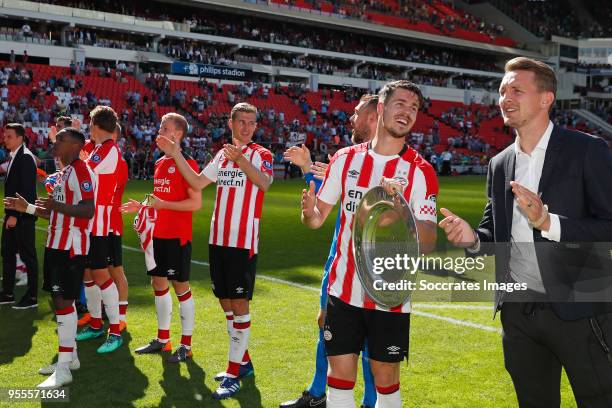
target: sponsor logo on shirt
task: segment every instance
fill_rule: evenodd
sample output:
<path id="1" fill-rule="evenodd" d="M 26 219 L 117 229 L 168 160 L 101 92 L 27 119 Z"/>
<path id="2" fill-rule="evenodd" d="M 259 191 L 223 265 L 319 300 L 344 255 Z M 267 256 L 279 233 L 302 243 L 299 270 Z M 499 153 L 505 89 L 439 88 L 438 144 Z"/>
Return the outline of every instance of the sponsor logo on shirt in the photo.
<path id="1" fill-rule="evenodd" d="M 353 178 L 357 178 L 359 176 L 360 172 L 354 169 L 350 169 L 352 170 L 348 171 L 347 176 Z"/>
<path id="2" fill-rule="evenodd" d="M 171 180 L 166 178 L 155 178 L 154 181 L 154 193 L 170 193 L 170 184 Z"/>
<path id="3" fill-rule="evenodd" d="M 176 169 L 174 166 L 172 166 L 168 168 L 168 173 L 171 174 L 175 173 Z"/>
<path id="4" fill-rule="evenodd" d="M 219 169 L 217 175 L 218 175 L 217 184 L 218 186 L 235 187 L 244 187 L 246 178 L 244 174 L 241 170 L 237 169 Z"/>
<path id="5" fill-rule="evenodd" d="M 363 192 L 358 190 L 352 189 L 347 190 L 347 195 L 345 207 L 346 211 L 355 213 L 356 209 L 359 202 L 363 196 Z"/>

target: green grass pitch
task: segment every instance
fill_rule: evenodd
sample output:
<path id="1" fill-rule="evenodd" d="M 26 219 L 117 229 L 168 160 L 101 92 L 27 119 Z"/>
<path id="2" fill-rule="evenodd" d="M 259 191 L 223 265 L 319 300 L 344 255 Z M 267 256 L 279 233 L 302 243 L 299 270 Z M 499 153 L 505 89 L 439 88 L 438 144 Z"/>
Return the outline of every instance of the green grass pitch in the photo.
<path id="1" fill-rule="evenodd" d="M 209 397 L 218 384 L 212 379 L 216 373 L 225 369 L 228 349 L 225 318 L 211 291 L 207 265 L 209 224 L 214 202 L 214 188 L 208 187 L 203 193 L 203 207 L 194 217 L 193 259 L 198 262 L 192 266 L 191 283 L 196 305 L 196 325 L 193 337 L 194 359 L 187 364 L 171 365 L 160 355 L 138 356 L 132 351 L 157 335 L 153 294 L 146 275 L 142 252 L 125 249 L 124 264 L 130 286 L 126 341 L 119 351 L 110 355 L 98 355 L 95 350 L 101 341 L 97 340 L 78 344 L 82 368 L 74 373 L 74 381 L 70 386 L 70 407 L 276 407 L 280 402 L 296 397 L 309 384 L 313 374 L 315 349 L 318 333 L 316 318 L 319 303 L 318 294 L 323 265 L 327 256 L 334 226 L 335 213 L 331 215 L 325 226 L 317 231 L 306 230 L 299 221 L 299 204 L 303 180 L 277 180 L 266 195 L 262 220 L 257 284 L 251 310 L 253 324 L 249 347 L 255 368 L 255 376 L 243 381 L 242 388 L 234 399 L 218 402 Z M 504 368 L 499 317 L 493 321 L 491 302 L 473 303 L 478 308 L 446 308 L 447 302 L 419 304 L 418 299 L 411 325 L 410 360 L 401 366 L 402 399 L 405 407 L 436 407 L 497 408 L 517 406 L 511 381 Z M 37 373 L 38 368 L 53 361 L 56 355 L 57 341 L 50 298 L 44 293 L 40 293 L 38 310 L 15 311 L 5 306 L 0 308 L 0 388 L 33 387 L 45 378 Z M 474 225 L 479 219 L 484 205 L 484 177 L 440 178 L 439 207 L 445 206 L 466 218 Z M 152 189 L 152 181 L 130 181 L 124 197 L 140 199 Z M 131 227 L 133 216 L 125 216 L 124 246 L 138 247 L 137 237 Z M 180 340 L 180 329 L 177 301 L 175 295 L 171 337 L 174 344 Z M 576 406 L 568 383 L 563 375 L 562 390 L 564 407 Z M 45 233 L 39 230 L 37 242 L 41 263 Z M 364 388 L 359 376 L 355 392 L 358 404 Z M 56 404 L 31 402 L 18 405 L 24 407 Z M 46 227 L 46 220 L 39 220 L 39 227 Z M 0 406 L 15 406 L 10 403 L 0 401 Z M 466 279 L 463 275 L 443 279 Z M 15 295 L 20 296 L 24 290 L 20 287 Z M 466 303 L 451 303 L 455 307 Z"/>

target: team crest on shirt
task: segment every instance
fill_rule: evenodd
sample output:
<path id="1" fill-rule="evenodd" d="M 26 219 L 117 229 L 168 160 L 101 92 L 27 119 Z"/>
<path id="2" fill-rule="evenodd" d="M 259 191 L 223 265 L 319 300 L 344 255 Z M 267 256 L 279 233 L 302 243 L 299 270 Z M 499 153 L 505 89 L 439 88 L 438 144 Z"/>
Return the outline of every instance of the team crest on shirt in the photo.
<path id="1" fill-rule="evenodd" d="M 171 174 L 175 173 L 176 169 L 174 166 L 170 166 L 168 169 L 168 173 Z"/>
<path id="2" fill-rule="evenodd" d="M 406 178 L 402 177 L 395 177 L 391 180 L 393 180 L 397 182 L 403 186 L 407 186 L 408 182 Z"/>
<path id="3" fill-rule="evenodd" d="M 272 163 L 270 161 L 264 160 L 262 164 L 263 167 L 268 170 L 272 170 Z"/>
<path id="4" fill-rule="evenodd" d="M 92 156 L 91 159 L 94 163 L 96 163 L 100 162 L 101 158 L 100 155 L 96 154 Z"/>
<path id="5" fill-rule="evenodd" d="M 331 331 L 327 330 L 325 330 L 324 333 L 324 338 L 326 341 L 330 341 L 332 338 L 333 337 Z"/>
<path id="6" fill-rule="evenodd" d="M 90 192 L 92 190 L 92 186 L 91 182 L 87 181 L 83 181 L 82 183 L 81 181 L 81 189 L 86 192 Z"/>

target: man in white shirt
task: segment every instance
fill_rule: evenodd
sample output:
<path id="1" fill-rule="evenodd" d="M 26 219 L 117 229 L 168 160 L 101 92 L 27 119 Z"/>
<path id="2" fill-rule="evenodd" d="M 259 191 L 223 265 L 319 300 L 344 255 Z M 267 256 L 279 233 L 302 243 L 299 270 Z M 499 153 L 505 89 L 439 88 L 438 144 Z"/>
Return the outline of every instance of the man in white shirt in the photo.
<path id="1" fill-rule="evenodd" d="M 500 88 L 499 102 L 505 125 L 515 128 L 517 136 L 515 143 L 493 158 L 489 165 L 487 188 L 488 201 L 478 228 L 474 231 L 467 222 L 446 209 L 440 209 L 446 218 L 439 223 L 454 246 L 467 248 L 469 254 L 495 254 L 496 278 L 498 283 L 526 285 L 527 290 L 516 292 L 497 291 L 495 311 L 501 310 L 505 367 L 512 378 L 520 407 L 560 407 L 560 382 L 562 367 L 567 373 L 578 407 L 612 407 L 612 312 L 610 243 L 612 239 L 612 194 L 609 177 L 612 173 L 612 154 L 601 138 L 553 126 L 548 115 L 554 102 L 557 82 L 554 71 L 544 63 L 519 56 L 507 62 Z M 608 294 L 596 299 L 595 293 Z M 588 296 L 576 301 L 585 291 Z"/>

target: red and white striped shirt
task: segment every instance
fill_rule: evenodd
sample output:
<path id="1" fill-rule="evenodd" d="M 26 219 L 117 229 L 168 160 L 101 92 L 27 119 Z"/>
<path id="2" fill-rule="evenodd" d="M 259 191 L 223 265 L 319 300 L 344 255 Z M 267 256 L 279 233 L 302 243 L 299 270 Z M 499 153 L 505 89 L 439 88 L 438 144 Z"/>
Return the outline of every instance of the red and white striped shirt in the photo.
<path id="1" fill-rule="evenodd" d="M 87 165 L 92 169 L 96 176 L 97 182 L 95 193 L 95 212 L 91 232 L 93 236 L 107 236 L 110 231 L 112 204 L 118 178 L 119 159 L 122 157 L 116 144 L 112 139 L 108 139 L 101 144 L 97 144 L 87 160 Z"/>
<path id="2" fill-rule="evenodd" d="M 122 203 L 123 194 L 128 180 L 128 167 L 126 162 L 121 156 L 119 163 L 117 174 L 117 182 L 114 194 L 113 193 L 110 227 L 110 233 L 116 235 L 123 235 L 123 219 L 120 210 Z"/>
<path id="3" fill-rule="evenodd" d="M 86 152 L 87 155 L 89 155 L 92 153 L 96 146 L 92 139 L 88 139 L 85 143 L 82 149 L 82 150 Z"/>
<path id="4" fill-rule="evenodd" d="M 53 249 L 70 250 L 71 255 L 87 255 L 89 248 L 89 231 L 91 223 L 90 219 L 71 217 L 59 212 L 52 211 L 50 217 L 46 247 Z M 52 191 L 53 199 L 58 202 L 70 205 L 75 205 L 84 200 L 94 200 L 95 176 L 89 167 L 82 160 L 78 159 L 59 171 Z"/>
<path id="5" fill-rule="evenodd" d="M 221 149 L 203 171 L 206 177 L 217 184 L 216 200 L 211 225 L 209 243 L 214 245 L 247 249 L 250 250 L 251 255 L 258 254 L 259 226 L 262 210 L 264 192 L 251 181 L 235 162 L 228 160 Z M 256 168 L 273 178 L 273 158 L 271 152 L 258 144 L 252 142 L 242 147 L 242 155 Z"/>
<path id="6" fill-rule="evenodd" d="M 399 155 L 384 156 L 376 153 L 370 148 L 368 142 L 340 150 L 331 160 L 325 180 L 318 193 L 318 199 L 334 206 L 340 199 L 341 203 L 340 227 L 337 240 L 336 251 L 329 275 L 328 293 L 356 307 L 406 313 L 412 310 L 409 302 L 389 310 L 384 309 L 374 303 L 365 293 L 355 270 L 355 263 L 352 242 L 353 216 L 363 195 L 373 187 L 380 185 L 382 177 L 397 179 L 405 187 L 404 196 L 411 206 L 416 219 L 436 222 L 436 199 L 438 192 L 438 183 L 434 168 L 413 149 L 406 146 Z"/>

